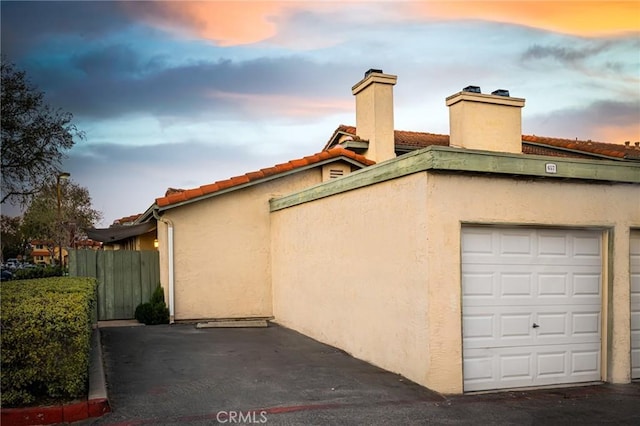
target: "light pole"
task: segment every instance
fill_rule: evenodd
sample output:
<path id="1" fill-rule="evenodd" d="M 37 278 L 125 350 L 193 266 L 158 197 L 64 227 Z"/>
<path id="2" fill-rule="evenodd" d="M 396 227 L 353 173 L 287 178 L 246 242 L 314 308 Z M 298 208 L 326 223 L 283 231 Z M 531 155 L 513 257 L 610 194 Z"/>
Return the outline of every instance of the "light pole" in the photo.
<path id="1" fill-rule="evenodd" d="M 70 178 L 70 173 L 66 172 L 62 172 L 57 175 L 57 186 L 56 184 L 57 192 L 57 206 L 58 226 L 60 231 L 62 227 L 61 200 L 61 180 Z M 62 239 L 59 233 L 58 234 L 59 265 L 63 271 Z"/>

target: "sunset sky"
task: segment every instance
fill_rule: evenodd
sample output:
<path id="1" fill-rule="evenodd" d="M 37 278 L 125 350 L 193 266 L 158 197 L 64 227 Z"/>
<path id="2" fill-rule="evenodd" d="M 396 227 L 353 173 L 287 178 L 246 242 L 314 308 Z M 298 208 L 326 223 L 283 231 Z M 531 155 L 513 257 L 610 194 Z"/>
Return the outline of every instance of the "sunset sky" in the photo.
<path id="1" fill-rule="evenodd" d="M 96 208 L 104 213 L 103 227 L 118 218 L 145 211 L 169 187 L 190 188 L 318 152 L 339 124 L 355 125 L 355 102 L 350 90 L 370 67 L 398 76 L 395 94 L 395 129 L 449 134 L 445 98 L 468 85 L 478 85 L 485 94 L 499 88 L 510 90 L 512 96 L 527 98 L 523 114 L 523 132 L 527 134 L 620 143 L 640 140 L 640 2 L 586 1 L 356 1 L 54 2 L 1 2 L 1 50 L 7 59 L 26 71 L 32 82 L 45 93 L 49 103 L 73 113 L 77 126 L 87 134 L 70 152 L 62 168 L 71 173 L 73 181 L 89 189 Z M 3 205 L 3 214 L 16 211 Z"/>

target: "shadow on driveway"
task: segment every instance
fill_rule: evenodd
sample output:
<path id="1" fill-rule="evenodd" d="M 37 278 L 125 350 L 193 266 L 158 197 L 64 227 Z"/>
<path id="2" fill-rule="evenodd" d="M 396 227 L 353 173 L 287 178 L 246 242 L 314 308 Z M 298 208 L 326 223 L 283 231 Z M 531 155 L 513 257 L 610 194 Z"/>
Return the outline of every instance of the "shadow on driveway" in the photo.
<path id="1" fill-rule="evenodd" d="M 196 329 L 194 325 L 101 328 L 109 398 L 113 413 L 83 424 L 133 425 L 186 424 L 198 425 L 217 424 L 435 424 L 640 424 L 640 384 L 620 385 L 604 385 L 532 391 L 446 397 L 430 391 L 396 375 L 355 359 L 335 348 L 319 343 L 296 332 L 280 327 L 241 329 Z"/>

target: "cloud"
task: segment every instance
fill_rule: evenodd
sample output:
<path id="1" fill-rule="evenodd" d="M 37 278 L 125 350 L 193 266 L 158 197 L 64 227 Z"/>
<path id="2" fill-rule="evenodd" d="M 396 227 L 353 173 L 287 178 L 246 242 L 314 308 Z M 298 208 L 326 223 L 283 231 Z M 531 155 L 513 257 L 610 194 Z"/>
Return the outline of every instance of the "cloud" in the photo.
<path id="1" fill-rule="evenodd" d="M 38 44 L 60 36 L 72 37 L 89 42 L 99 40 L 107 34 L 120 31 L 134 23 L 132 19 L 122 12 L 121 3 L 111 1 L 107 2 L 45 1 L 36 2 L 24 1 L 0 1 L 2 35 L 1 46 L 3 53 L 16 61 Z"/>
<path id="2" fill-rule="evenodd" d="M 633 33 L 637 34 L 640 29 L 638 22 L 640 7 L 636 1 L 529 1 L 442 1 L 413 3 L 414 13 L 430 18 L 455 20 L 476 19 L 489 21 L 510 23 L 542 29 L 560 33 L 584 36 L 598 36 L 614 34 Z"/>
<path id="3" fill-rule="evenodd" d="M 155 198 L 163 195 L 168 187 L 190 188 L 235 176 L 249 171 L 271 166 L 283 160 L 263 154 L 257 155 L 242 147 L 232 146 L 214 146 L 196 142 L 178 143 L 140 147 L 115 144 L 101 144 L 87 145 L 71 152 L 64 165 L 65 169 L 70 172 L 75 182 L 87 188 L 92 196 L 94 208 L 104 212 L 104 219 L 101 226 L 109 226 L 115 219 L 144 211 L 154 202 Z"/>
<path id="4" fill-rule="evenodd" d="M 297 7 L 295 3 L 287 2 L 248 1 L 238 2 L 196 2 L 186 1 L 184 2 L 131 2 L 126 4 L 127 11 L 141 20 L 153 26 L 185 36 L 194 36 L 212 41 L 222 46 L 228 46 L 254 43 L 268 38 L 274 35 L 277 30 L 273 18 L 284 13 L 290 8 Z"/>
<path id="5" fill-rule="evenodd" d="M 583 140 L 593 140 L 606 142 L 621 143 L 625 141 L 640 141 L 640 99 L 627 102 L 605 100 L 593 102 L 584 108 L 566 108 L 528 117 L 523 123 L 524 133 L 535 133 L 541 136 L 541 128 L 545 136 L 553 137 L 557 136 L 569 138 L 577 138 Z"/>
<path id="6" fill-rule="evenodd" d="M 48 94 L 48 101 L 84 118 L 109 118 L 141 113 L 153 115 L 162 120 L 180 121 L 219 120 L 238 118 L 259 120 L 281 116 L 315 113 L 322 115 L 341 112 L 344 108 L 342 99 L 353 82 L 345 74 L 346 66 L 338 74 L 336 64 L 330 63 L 321 64 L 300 56 L 261 58 L 246 61 L 220 60 L 213 62 L 202 62 L 168 67 L 161 57 L 142 62 L 128 46 L 111 46 L 70 57 L 71 70 L 64 65 L 52 64 L 54 74 L 66 72 L 77 77 L 51 81 L 46 78 L 52 74 L 46 68 L 35 74 L 37 82 Z"/>
<path id="7" fill-rule="evenodd" d="M 586 59 L 599 54 L 611 47 L 611 42 L 600 42 L 593 46 L 581 48 L 558 46 L 544 46 L 537 44 L 530 47 L 523 53 L 522 58 L 523 60 L 552 58 L 562 62 L 574 62 Z"/>

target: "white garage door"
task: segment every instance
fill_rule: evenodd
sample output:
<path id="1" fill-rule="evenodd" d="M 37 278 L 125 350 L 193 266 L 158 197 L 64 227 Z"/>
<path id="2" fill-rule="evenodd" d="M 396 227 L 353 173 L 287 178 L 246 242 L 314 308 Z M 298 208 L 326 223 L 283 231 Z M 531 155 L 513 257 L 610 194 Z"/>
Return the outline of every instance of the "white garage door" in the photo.
<path id="1" fill-rule="evenodd" d="M 640 378 L 640 231 L 633 231 L 631 234 L 630 246 L 631 290 L 631 346 L 632 368 L 632 378 L 636 379 Z"/>
<path id="2" fill-rule="evenodd" d="M 464 391 L 470 391 L 597 381 L 601 379 L 601 273 L 602 267 L 601 234 L 596 231 L 517 228 L 464 227 L 462 231 L 463 357 Z"/>

